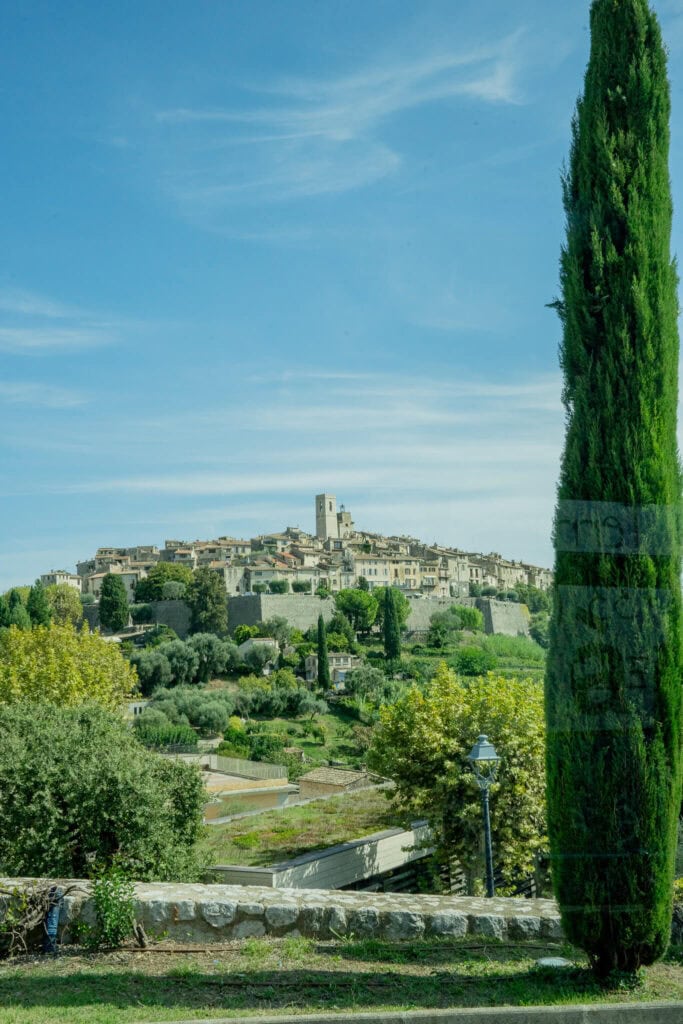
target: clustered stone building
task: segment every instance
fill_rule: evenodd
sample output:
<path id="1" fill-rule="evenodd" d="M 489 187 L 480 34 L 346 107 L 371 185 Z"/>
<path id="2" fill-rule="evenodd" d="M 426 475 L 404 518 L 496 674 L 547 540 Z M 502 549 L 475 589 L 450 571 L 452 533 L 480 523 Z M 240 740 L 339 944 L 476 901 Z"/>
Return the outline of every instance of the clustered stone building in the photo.
<path id="1" fill-rule="evenodd" d="M 549 570 L 521 562 L 505 560 L 501 555 L 472 553 L 437 545 L 430 545 L 409 536 L 389 537 L 356 529 L 350 512 L 337 506 L 335 495 L 321 494 L 315 497 L 315 535 L 294 527 L 244 540 L 224 536 L 204 541 L 167 540 L 163 548 L 149 545 L 122 548 L 100 547 L 93 558 L 78 563 L 76 575 L 55 570 L 40 577 L 44 583 L 65 582 L 98 599 L 103 578 L 109 573 L 120 574 L 132 602 L 137 582 L 145 577 L 157 562 L 172 562 L 194 569 L 205 566 L 222 575 L 228 597 L 256 592 L 284 580 L 293 589 L 314 593 L 321 586 L 333 593 L 355 586 L 364 578 L 369 589 L 390 585 L 398 587 L 408 595 L 444 598 L 469 596 L 471 584 L 512 590 L 519 583 L 547 590 L 553 577 Z"/>

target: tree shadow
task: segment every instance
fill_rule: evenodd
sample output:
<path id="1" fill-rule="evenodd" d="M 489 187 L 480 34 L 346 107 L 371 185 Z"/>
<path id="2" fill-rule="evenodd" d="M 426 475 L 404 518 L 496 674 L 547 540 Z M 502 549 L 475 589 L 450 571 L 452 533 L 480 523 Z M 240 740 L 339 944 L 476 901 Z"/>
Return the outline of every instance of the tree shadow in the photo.
<path id="1" fill-rule="evenodd" d="M 596 998 L 601 992 L 587 969 L 577 969 L 560 978 L 529 970 L 507 973 L 476 972 L 470 964 L 448 970 L 433 970 L 423 974 L 399 974 L 394 970 L 332 970 L 266 969 L 208 971 L 191 963 L 154 975 L 134 970 L 101 970 L 95 962 L 92 968 L 56 976 L 49 973 L 0 976 L 0 1004 L 6 1009 L 47 1007 L 55 1011 L 103 1005 L 122 1011 L 134 1006 L 138 1011 L 167 1009 L 224 1011 L 296 1009 L 306 1010 L 386 1007 L 431 1008 L 520 1005 L 547 1005 L 563 1001 Z"/>

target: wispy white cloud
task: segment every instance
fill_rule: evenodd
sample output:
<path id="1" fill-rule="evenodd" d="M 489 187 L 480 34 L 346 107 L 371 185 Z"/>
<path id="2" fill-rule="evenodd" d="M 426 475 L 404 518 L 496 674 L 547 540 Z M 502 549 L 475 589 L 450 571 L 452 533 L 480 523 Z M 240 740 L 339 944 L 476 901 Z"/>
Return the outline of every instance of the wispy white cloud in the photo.
<path id="1" fill-rule="evenodd" d="M 174 160 L 164 176 L 164 187 L 180 204 L 201 215 L 243 202 L 273 202 L 346 192 L 370 185 L 398 171 L 404 160 L 403 154 L 381 137 L 382 126 L 391 118 L 427 104 L 466 100 L 489 104 L 512 104 L 522 101 L 518 82 L 522 31 L 487 46 L 458 51 L 446 51 L 394 61 L 333 78 L 292 78 L 253 88 L 251 93 L 267 97 L 266 102 L 238 109 L 180 107 L 158 111 L 156 117 Z"/>
<path id="2" fill-rule="evenodd" d="M 81 393 L 76 391 L 52 385 L 34 382 L 16 382 L 0 382 L 0 402 L 21 405 L 28 405 L 35 408 L 70 409 L 79 407 L 88 403 L 89 398 Z"/>
<path id="3" fill-rule="evenodd" d="M 58 350 L 73 351 L 98 347 L 111 343 L 112 336 L 107 332 L 90 328 L 80 327 L 65 329 L 32 326 L 30 327 L 0 327 L 0 351 L 17 354 L 35 354 Z"/>
<path id="4" fill-rule="evenodd" d="M 13 288 L 0 288 L 0 351 L 10 354 L 37 355 L 65 351 L 77 351 L 96 348 L 113 343 L 117 335 L 117 324 L 110 319 L 80 308 L 68 305 L 31 291 Z"/>

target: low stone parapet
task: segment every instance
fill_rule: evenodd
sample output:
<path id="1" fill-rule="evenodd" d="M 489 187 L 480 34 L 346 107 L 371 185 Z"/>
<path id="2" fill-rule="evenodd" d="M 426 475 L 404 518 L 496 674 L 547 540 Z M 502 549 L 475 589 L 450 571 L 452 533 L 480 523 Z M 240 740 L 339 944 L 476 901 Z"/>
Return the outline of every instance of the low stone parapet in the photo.
<path id="1" fill-rule="evenodd" d="M 137 919 L 151 937 L 163 936 L 176 941 L 208 943 L 263 936 L 302 936 L 321 939 L 370 937 L 394 941 L 433 937 L 461 938 L 468 936 L 492 939 L 561 941 L 563 936 L 558 909 L 554 901 L 504 898 L 468 898 L 434 895 L 413 895 L 245 886 L 156 883 L 135 885 Z M 77 889 L 65 898 L 60 918 L 65 941 L 69 940 L 71 925 L 78 919 L 94 924 L 94 914 L 88 882 L 60 881 L 64 887 L 76 885 Z M 31 882 L 28 878 L 0 881 L 7 888 Z"/>

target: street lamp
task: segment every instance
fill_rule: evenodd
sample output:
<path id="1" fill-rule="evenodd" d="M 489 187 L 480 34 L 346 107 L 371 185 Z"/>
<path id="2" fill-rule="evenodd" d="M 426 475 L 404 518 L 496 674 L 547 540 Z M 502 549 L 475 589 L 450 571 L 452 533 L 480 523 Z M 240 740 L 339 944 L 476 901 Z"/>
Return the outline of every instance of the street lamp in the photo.
<path id="1" fill-rule="evenodd" d="M 489 788 L 495 780 L 500 759 L 486 735 L 480 735 L 467 758 L 473 767 L 474 774 L 481 791 L 485 838 L 486 872 L 486 894 L 488 898 L 495 895 L 491 834 L 489 805 Z"/>

